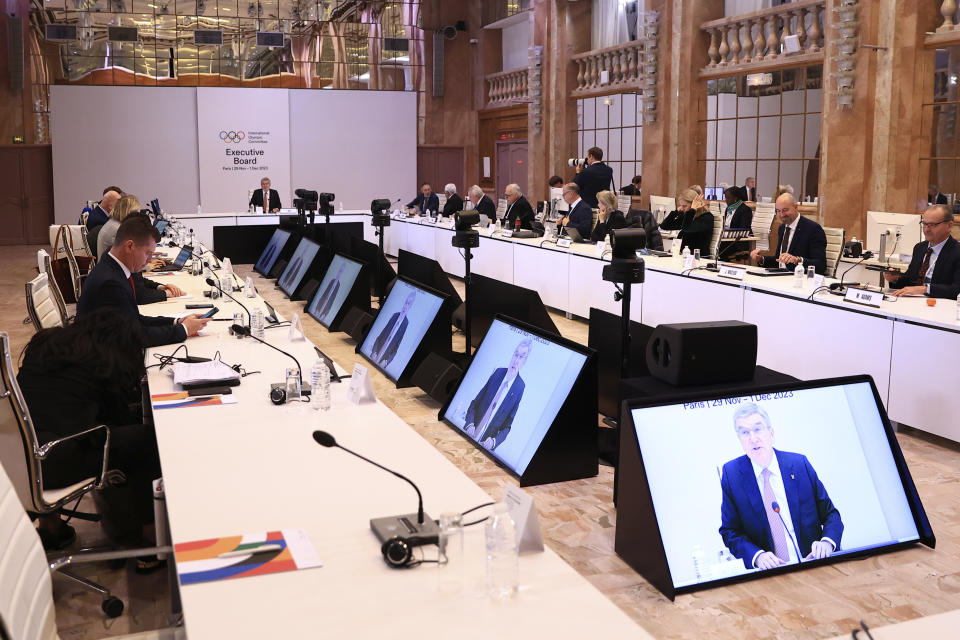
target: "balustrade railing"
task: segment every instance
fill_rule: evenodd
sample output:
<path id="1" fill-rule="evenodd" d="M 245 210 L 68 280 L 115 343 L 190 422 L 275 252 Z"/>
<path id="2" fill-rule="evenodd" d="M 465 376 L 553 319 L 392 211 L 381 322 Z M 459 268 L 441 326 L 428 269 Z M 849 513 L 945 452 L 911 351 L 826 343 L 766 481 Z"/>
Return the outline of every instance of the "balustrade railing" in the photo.
<path id="1" fill-rule="evenodd" d="M 488 86 L 487 101 L 489 106 L 505 106 L 518 103 L 529 102 L 529 69 L 525 67 L 519 69 L 509 70 L 487 75 L 486 80 Z"/>
<path id="2" fill-rule="evenodd" d="M 574 96 L 581 96 L 611 92 L 624 89 L 639 88 L 645 75 L 656 73 L 656 63 L 649 64 L 643 61 L 645 46 L 642 41 L 632 41 L 626 43 L 583 53 L 572 56 L 572 60 L 577 66 L 577 85 L 573 92 Z"/>

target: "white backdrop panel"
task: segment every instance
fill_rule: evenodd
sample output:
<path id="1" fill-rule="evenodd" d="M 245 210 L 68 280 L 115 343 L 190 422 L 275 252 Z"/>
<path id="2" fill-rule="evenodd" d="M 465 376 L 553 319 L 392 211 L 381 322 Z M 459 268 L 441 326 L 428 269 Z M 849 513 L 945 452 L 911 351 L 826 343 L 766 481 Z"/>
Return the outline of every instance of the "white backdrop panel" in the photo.
<path id="1" fill-rule="evenodd" d="M 346 209 L 368 209 L 372 198 L 384 198 L 410 200 L 416 193 L 416 130 L 416 95 L 411 92 L 342 91 L 291 90 L 289 94 L 291 143 L 292 189 L 305 188 L 325 192 L 333 192 Z"/>
<path id="2" fill-rule="evenodd" d="M 103 187 L 116 185 L 139 197 L 143 205 L 156 196 L 165 210 L 180 212 L 196 211 L 200 194 L 197 164 L 196 89 L 187 87 L 125 87 L 52 85 L 50 98 L 55 217 L 57 223 L 75 223 L 87 199 L 99 199 Z"/>

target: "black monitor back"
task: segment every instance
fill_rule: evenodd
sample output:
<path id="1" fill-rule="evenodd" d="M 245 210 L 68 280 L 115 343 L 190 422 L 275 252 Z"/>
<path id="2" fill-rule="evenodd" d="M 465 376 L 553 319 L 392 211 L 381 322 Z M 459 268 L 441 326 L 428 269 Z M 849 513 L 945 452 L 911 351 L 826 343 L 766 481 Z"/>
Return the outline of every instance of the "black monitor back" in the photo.
<path id="1" fill-rule="evenodd" d="M 460 295 L 441 266 L 437 261 L 400 248 L 398 255 L 397 271 L 398 275 L 403 276 L 437 290 L 449 296 L 446 302 L 453 310 L 459 307 L 463 301 Z"/>
<path id="2" fill-rule="evenodd" d="M 381 296 L 381 287 L 383 296 L 387 294 L 390 284 L 397 275 L 393 265 L 387 261 L 386 256 L 381 254 L 378 245 L 351 235 L 349 256 L 366 263 L 369 267 L 370 289 L 373 296 Z M 377 287 L 377 265 L 380 261 L 381 286 Z"/>
<path id="3" fill-rule="evenodd" d="M 472 318 L 471 341 L 474 347 L 479 345 L 497 314 L 502 314 L 560 336 L 559 332 L 537 292 L 517 285 L 509 284 L 493 278 L 473 273 L 470 292 Z"/>
<path id="4" fill-rule="evenodd" d="M 621 316 L 591 307 L 589 314 L 588 346 L 597 351 L 598 393 L 598 409 L 601 414 L 616 419 L 619 414 L 619 398 L 621 363 Z M 646 345 L 655 328 L 630 320 L 630 344 L 628 377 L 649 376 L 649 372 L 646 362 Z"/>

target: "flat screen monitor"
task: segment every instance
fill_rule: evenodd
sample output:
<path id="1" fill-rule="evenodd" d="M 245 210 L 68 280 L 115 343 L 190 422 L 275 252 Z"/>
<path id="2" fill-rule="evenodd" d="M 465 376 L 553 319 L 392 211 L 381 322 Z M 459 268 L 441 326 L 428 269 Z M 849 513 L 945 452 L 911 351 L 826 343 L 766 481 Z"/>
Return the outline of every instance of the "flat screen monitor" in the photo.
<path id="1" fill-rule="evenodd" d="M 380 295 L 381 289 L 385 296 L 390 283 L 397 275 L 393 266 L 380 251 L 378 245 L 354 236 L 350 238 L 350 256 L 369 265 L 369 273 L 371 293 L 376 296 Z M 378 287 L 377 279 L 377 265 L 379 261 L 380 267 L 380 283 Z"/>
<path id="2" fill-rule="evenodd" d="M 277 228 L 274 232 L 255 265 L 254 270 L 258 273 L 266 277 L 270 272 L 280 254 L 290 237 L 290 231 Z"/>
<path id="3" fill-rule="evenodd" d="M 302 238 L 286 267 L 277 282 L 283 292 L 292 298 L 300 283 L 310 268 L 320 248 L 317 243 L 307 238 Z"/>
<path id="4" fill-rule="evenodd" d="M 650 554 L 662 544 L 670 577 L 666 587 L 678 592 L 763 574 L 767 569 L 789 569 L 922 541 L 932 545 L 933 535 L 898 445 L 870 377 L 862 376 L 741 390 L 738 395 L 692 397 L 682 402 L 628 403 L 638 446 L 642 474 L 630 474 L 625 467 L 626 440 L 621 447 L 617 550 L 624 558 L 624 545 L 636 544 Z M 629 523 L 636 503 L 651 501 L 661 541 L 620 539 L 623 507 Z"/>
<path id="5" fill-rule="evenodd" d="M 360 353 L 392 380 L 397 383 L 428 330 L 434 322 L 445 298 L 404 279 L 397 279 L 360 347 Z"/>
<path id="6" fill-rule="evenodd" d="M 459 429 L 506 467 L 518 475 L 522 476 L 555 419 L 587 361 L 587 349 L 577 348 L 558 337 L 556 341 L 544 334 L 532 332 L 498 317 L 492 322 L 461 383 L 443 413 L 443 418 Z"/>
<path id="7" fill-rule="evenodd" d="M 325 327 L 329 329 L 331 324 L 338 314 L 353 287 L 355 282 L 363 267 L 362 263 L 358 262 L 340 254 L 336 254 L 333 259 L 313 298 L 307 306 L 307 313 Z"/>
<path id="8" fill-rule="evenodd" d="M 155 222 L 155 227 L 158 233 L 162 236 L 164 233 L 169 223 L 166 220 L 158 219 Z"/>
<path id="9" fill-rule="evenodd" d="M 537 291 L 474 273 L 472 274 L 471 301 L 472 331 L 471 340 L 474 346 L 479 345 L 488 328 L 498 313 L 536 326 L 559 336 L 559 332 Z"/>
<path id="10" fill-rule="evenodd" d="M 462 303 L 462 299 L 438 261 L 420 255 L 400 248 L 398 254 L 397 273 L 401 276 L 405 276 L 412 280 L 426 285 L 448 295 L 448 304 L 452 311 Z"/>
<path id="11" fill-rule="evenodd" d="M 912 255 L 914 246 L 923 239 L 920 223 L 921 216 L 914 214 L 893 213 L 872 211 L 867 211 L 867 235 L 865 249 L 877 253 L 880 249 L 881 236 L 886 235 L 885 248 L 886 254 L 901 254 Z"/>
<path id="12" fill-rule="evenodd" d="M 162 211 L 160 207 L 158 199 L 154 199 L 150 201 L 150 206 L 154 216 L 158 218 L 162 216 Z"/>

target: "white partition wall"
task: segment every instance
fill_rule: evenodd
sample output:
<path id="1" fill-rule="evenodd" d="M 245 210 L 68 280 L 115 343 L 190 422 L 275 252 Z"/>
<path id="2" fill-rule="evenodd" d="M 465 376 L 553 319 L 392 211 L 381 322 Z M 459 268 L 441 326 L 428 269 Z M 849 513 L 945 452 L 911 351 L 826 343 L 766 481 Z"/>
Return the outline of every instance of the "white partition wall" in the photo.
<path id="1" fill-rule="evenodd" d="M 55 213 L 56 223 L 76 223 L 86 200 L 98 200 L 105 186 L 116 185 L 146 201 L 156 197 L 167 211 L 196 212 L 200 193 L 198 170 L 196 111 L 196 89 L 171 87 L 75 86 L 51 85 L 50 107 Z"/>

